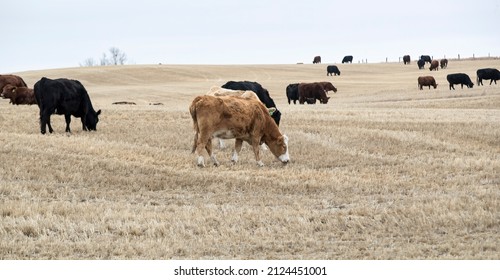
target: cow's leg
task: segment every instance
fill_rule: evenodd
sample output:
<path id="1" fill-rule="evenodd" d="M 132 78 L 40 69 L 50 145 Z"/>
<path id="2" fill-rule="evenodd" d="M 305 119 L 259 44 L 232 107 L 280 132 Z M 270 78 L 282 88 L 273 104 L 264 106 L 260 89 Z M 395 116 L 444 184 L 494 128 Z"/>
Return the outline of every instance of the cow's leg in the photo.
<path id="1" fill-rule="evenodd" d="M 219 149 L 223 149 L 226 148 L 224 140 L 220 138 L 216 138 L 218 139 L 218 145 Z"/>
<path id="2" fill-rule="evenodd" d="M 41 129 L 41 133 L 44 134 L 46 133 L 46 128 L 48 124 L 49 130 L 49 132 L 52 133 L 53 131 L 53 130 L 50 124 L 50 112 L 46 110 L 41 110 L 40 115 L 40 121 Z"/>
<path id="3" fill-rule="evenodd" d="M 262 167 L 263 166 L 264 166 L 263 162 L 261 161 L 260 154 L 260 148 L 259 141 L 254 139 L 252 142 L 252 147 L 254 152 L 255 158 L 257 162 L 258 166 Z"/>
<path id="4" fill-rule="evenodd" d="M 233 151 L 233 154 L 231 159 L 233 163 L 236 163 L 238 160 L 238 155 L 241 150 L 243 141 L 240 139 L 236 139 L 235 143 L 235 147 Z"/>
<path id="5" fill-rule="evenodd" d="M 197 137 L 195 136 L 196 143 L 196 147 L 195 149 L 197 157 L 197 165 L 200 167 L 205 167 L 203 155 L 202 156 L 203 149 L 205 149 L 207 139 L 202 138 L 197 132 Z"/>
<path id="6" fill-rule="evenodd" d="M 82 126 L 82 130 L 85 131 L 87 131 L 86 120 L 86 118 L 85 117 L 81 117 Z"/>
<path id="7" fill-rule="evenodd" d="M 211 160 L 215 166 L 219 166 L 220 164 L 216 158 L 214 151 L 213 153 L 212 144 L 212 140 L 213 139 L 209 138 L 205 147 L 205 148 L 209 155 L 211 159 Z"/>
<path id="8" fill-rule="evenodd" d="M 71 133 L 70 129 L 71 115 L 72 114 L 65 114 L 66 128 L 66 130 L 64 131 Z"/>
<path id="9" fill-rule="evenodd" d="M 204 159 L 202 154 L 204 149 L 206 150 L 211 158 L 215 165 L 219 165 L 215 157 L 212 153 L 212 143 L 210 134 L 201 132 L 202 133 L 198 133 L 196 147 L 197 163 L 199 167 L 203 167 L 205 166 Z"/>

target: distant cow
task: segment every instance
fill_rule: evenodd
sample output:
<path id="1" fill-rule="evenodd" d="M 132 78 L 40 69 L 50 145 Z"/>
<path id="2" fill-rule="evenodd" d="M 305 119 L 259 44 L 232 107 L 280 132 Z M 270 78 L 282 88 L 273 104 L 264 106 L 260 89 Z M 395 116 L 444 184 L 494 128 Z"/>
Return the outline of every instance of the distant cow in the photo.
<path id="1" fill-rule="evenodd" d="M 295 105 L 296 103 L 296 101 L 299 100 L 298 87 L 299 84 L 297 83 L 293 83 L 295 84 L 289 84 L 286 88 L 286 94 L 288 101 L 288 102 L 290 105 L 292 100 Z"/>
<path id="2" fill-rule="evenodd" d="M 421 59 L 425 62 L 431 63 L 432 59 L 429 55 L 421 55 L 420 59 Z"/>
<path id="3" fill-rule="evenodd" d="M 449 83 L 449 88 L 455 90 L 454 85 L 457 84 L 461 84 L 461 88 L 463 89 L 463 85 L 465 85 L 469 88 L 473 88 L 473 84 L 470 78 L 467 74 L 461 73 L 454 73 L 456 74 L 451 74 L 447 75 L 447 80 Z"/>
<path id="4" fill-rule="evenodd" d="M 263 166 L 260 156 L 259 145 L 265 143 L 276 158 L 283 163 L 288 163 L 290 159 L 288 152 L 288 138 L 280 132 L 278 127 L 273 119 L 269 116 L 268 109 L 259 101 L 249 98 L 244 98 L 231 96 L 223 97 L 205 96 L 197 96 L 192 102 L 189 108 L 193 123 L 195 134 L 192 151 L 197 153 L 197 164 L 201 167 L 205 166 L 204 159 L 202 155 L 203 149 L 206 149 L 214 165 L 218 166 L 219 164 L 212 150 L 212 138 L 215 137 L 226 139 L 231 139 L 235 138 L 236 142 L 232 157 L 233 162 L 238 162 L 238 154 L 241 150 L 243 140 L 252 146 L 258 166 Z"/>
<path id="5" fill-rule="evenodd" d="M 3 98 L 10 99 L 10 103 L 14 105 L 18 105 L 25 104 L 29 105 L 36 104 L 36 100 L 34 94 L 34 90 L 26 87 L 21 87 L 13 86 L 9 84 L 10 85 L 6 85 L 3 89 L 4 90 L 2 94 Z"/>
<path id="6" fill-rule="evenodd" d="M 321 63 L 321 56 L 315 56 L 313 60 L 313 64 Z"/>
<path id="7" fill-rule="evenodd" d="M 421 59 L 420 58 L 417 62 L 417 65 L 419 69 L 424 69 L 425 63 L 425 61 Z"/>
<path id="8" fill-rule="evenodd" d="M 431 86 L 433 86 L 435 90 L 437 87 L 436 81 L 435 81 L 434 77 L 430 76 L 420 76 L 422 77 L 418 77 L 418 86 L 420 89 L 421 91 L 423 88 L 423 86 L 428 86 L 429 90 Z"/>
<path id="9" fill-rule="evenodd" d="M 230 89 L 235 90 L 250 90 L 256 93 L 261 102 L 268 108 L 276 108 L 276 110 L 272 113 L 271 117 L 275 120 L 276 124 L 279 126 L 280 121 L 281 117 L 281 113 L 278 109 L 274 101 L 270 96 L 268 90 L 262 87 L 259 83 L 255 82 L 243 81 L 235 82 L 237 81 L 230 81 L 223 85 L 222 84 L 222 88 Z"/>
<path id="10" fill-rule="evenodd" d="M 27 85 L 22 78 L 16 75 L 0 75 L 0 93 L 3 93 L 4 90 L 3 90 L 6 85 L 10 85 L 18 87 L 27 87 Z"/>
<path id="11" fill-rule="evenodd" d="M 436 60 L 432 60 L 429 70 L 431 71 L 433 70 L 437 71 L 439 68 L 439 62 Z"/>
<path id="12" fill-rule="evenodd" d="M 306 102 L 310 104 L 315 102 L 316 99 L 321 101 L 319 102 L 325 104 L 329 102 L 328 101 L 329 97 L 327 97 L 326 92 L 323 87 L 320 83 L 302 83 L 298 85 L 299 102 L 300 104 L 304 104 Z"/>
<path id="13" fill-rule="evenodd" d="M 448 60 L 445 58 L 440 60 L 440 65 L 441 69 L 447 68 Z"/>
<path id="14" fill-rule="evenodd" d="M 327 65 L 327 76 L 330 75 L 330 77 L 333 73 L 335 75 L 339 75 L 340 77 L 340 71 L 337 66 L 333 65 L 329 65 L 328 67 Z"/>
<path id="15" fill-rule="evenodd" d="M 342 63 L 352 63 L 353 57 L 352 55 L 347 55 L 349 56 L 345 56 L 342 61 Z"/>
<path id="16" fill-rule="evenodd" d="M 487 80 L 491 80 L 490 82 L 490 86 L 494 81 L 496 85 L 497 84 L 496 80 L 500 80 L 500 72 L 498 69 L 492 68 L 486 68 L 482 69 L 478 69 L 476 73 L 477 73 L 477 82 L 478 86 L 481 85 L 483 85 L 482 81 L 483 79 Z"/>
<path id="17" fill-rule="evenodd" d="M 96 126 L 99 120 L 100 110 L 96 112 L 93 107 L 89 96 L 85 88 L 79 81 L 66 79 L 62 78 L 53 80 L 44 77 L 36 83 L 34 87 L 35 97 L 40 110 L 40 117 L 41 133 L 46 134 L 46 126 L 48 125 L 50 134 L 53 132 L 50 122 L 50 116 L 53 114 L 65 115 L 66 125 L 66 132 L 71 132 L 70 127 L 71 115 L 81 119 L 83 130 L 96 130 Z"/>
<path id="18" fill-rule="evenodd" d="M 403 57 L 403 61 L 404 65 L 409 64 L 410 64 L 411 61 L 410 56 L 411 55 L 404 55 Z"/>

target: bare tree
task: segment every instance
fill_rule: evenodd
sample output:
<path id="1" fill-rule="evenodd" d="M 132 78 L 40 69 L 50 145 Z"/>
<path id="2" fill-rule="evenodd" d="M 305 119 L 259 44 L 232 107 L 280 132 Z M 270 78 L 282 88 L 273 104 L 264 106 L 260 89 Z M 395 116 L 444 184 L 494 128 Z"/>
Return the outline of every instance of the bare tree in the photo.
<path id="1" fill-rule="evenodd" d="M 82 64 L 81 62 L 80 65 L 82 67 L 89 67 L 96 66 L 97 64 L 93 58 L 88 58 L 84 60 Z"/>
<path id="2" fill-rule="evenodd" d="M 110 63 L 112 65 L 123 65 L 127 59 L 126 56 L 126 54 L 122 52 L 122 51 L 115 47 L 111 47 L 109 50 L 110 54 L 111 54 Z"/>
<path id="3" fill-rule="evenodd" d="M 124 65 L 127 60 L 127 58 L 126 54 L 119 49 L 115 47 L 111 47 L 109 50 L 110 57 L 108 59 L 108 55 L 104 52 L 103 54 L 99 61 L 99 65 L 103 66 L 108 65 Z M 80 63 L 80 66 L 94 66 L 98 65 L 96 61 L 92 58 L 88 58 L 82 63 Z"/>

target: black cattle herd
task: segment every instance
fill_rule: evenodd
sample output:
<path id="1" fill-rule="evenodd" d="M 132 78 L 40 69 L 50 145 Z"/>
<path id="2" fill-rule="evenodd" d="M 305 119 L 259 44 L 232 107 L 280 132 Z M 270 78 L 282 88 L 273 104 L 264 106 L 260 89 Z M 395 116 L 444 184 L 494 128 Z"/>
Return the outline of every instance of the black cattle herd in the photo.
<path id="1" fill-rule="evenodd" d="M 17 105 L 22 104 L 38 104 L 40 114 L 40 130 L 42 134 L 46 133 L 47 125 L 51 134 L 53 130 L 50 121 L 50 115 L 55 114 L 64 115 L 66 122 L 66 132 L 70 132 L 71 115 L 81 119 L 83 130 L 96 130 L 101 110 L 95 111 L 89 96 L 84 86 L 79 81 L 64 78 L 52 80 L 44 77 L 34 84 L 34 89 L 29 89 L 21 77 L 14 75 L 0 75 L 0 95 L 5 99 L 10 99 L 10 103 Z M 329 91 L 338 92 L 331 82 L 317 82 L 315 83 L 299 83 L 289 84 L 286 88 L 286 94 L 289 104 L 298 102 L 302 104 L 314 104 L 318 100 L 325 105 L 329 99 L 327 95 Z M 271 116 L 279 126 L 281 114 L 268 91 L 257 82 L 243 81 L 239 82 L 229 81 L 221 87 L 234 90 L 248 90 L 253 91 L 267 108 L 276 108 Z M 500 70 L 493 68 L 477 69 L 477 85 L 483 85 L 483 80 L 490 80 L 490 85 L 500 79 Z M 456 85 L 466 86 L 471 89 L 474 84 L 466 73 L 454 73 L 447 76 L 450 91 Z M 424 69 L 425 64 L 429 62 L 431 71 L 440 68 L 446 68 L 449 60 L 443 59 L 439 62 L 426 55 L 422 55 L 417 62 L 418 69 Z M 418 80 L 418 87 L 422 90 L 423 86 L 438 87 L 433 76 L 420 76 Z M 331 75 L 340 76 L 341 72 L 336 65 L 327 65 L 327 76 Z M 353 56 L 344 56 L 342 63 L 352 63 Z M 405 65 L 411 63 L 410 56 L 405 54 L 402 61 Z M 321 56 L 315 56 L 313 63 L 321 63 Z"/>

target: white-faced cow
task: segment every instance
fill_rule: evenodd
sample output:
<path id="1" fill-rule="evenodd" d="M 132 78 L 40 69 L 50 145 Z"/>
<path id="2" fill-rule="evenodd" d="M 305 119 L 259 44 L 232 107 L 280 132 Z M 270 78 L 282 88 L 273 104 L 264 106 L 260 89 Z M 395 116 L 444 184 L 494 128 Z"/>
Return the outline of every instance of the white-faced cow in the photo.
<path id="1" fill-rule="evenodd" d="M 258 166 L 264 165 L 260 157 L 260 152 L 259 145 L 265 143 L 276 158 L 283 163 L 288 163 L 290 159 L 288 152 L 288 138 L 280 132 L 278 127 L 275 122 L 268 113 L 268 109 L 259 101 L 252 98 L 244 98 L 231 96 L 219 97 L 205 95 L 196 97 L 192 102 L 189 109 L 193 122 L 195 133 L 192 152 L 196 152 L 197 156 L 197 164 L 201 167 L 205 166 L 204 159 L 202 155 L 203 149 L 206 149 L 214 165 L 218 166 L 219 164 L 212 149 L 212 138 L 215 137 L 226 139 L 236 139 L 235 147 L 233 151 L 232 159 L 233 163 L 238 161 L 238 154 L 241 149 L 243 141 L 247 142 L 252 146 Z"/>
<path id="2" fill-rule="evenodd" d="M 53 80 L 44 77 L 34 85 L 35 97 L 40 110 L 40 117 L 41 133 L 46 134 L 46 126 L 48 125 L 50 134 L 53 132 L 50 122 L 50 116 L 53 114 L 65 115 L 66 125 L 66 132 L 71 132 L 70 127 L 71 115 L 81 119 L 83 130 L 96 130 L 96 126 L 99 120 L 98 117 L 102 110 L 96 112 L 93 107 L 89 96 L 85 88 L 79 81 L 61 78 Z"/>

